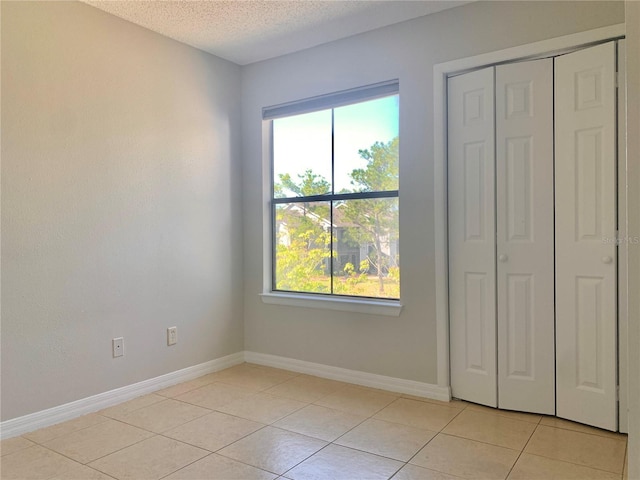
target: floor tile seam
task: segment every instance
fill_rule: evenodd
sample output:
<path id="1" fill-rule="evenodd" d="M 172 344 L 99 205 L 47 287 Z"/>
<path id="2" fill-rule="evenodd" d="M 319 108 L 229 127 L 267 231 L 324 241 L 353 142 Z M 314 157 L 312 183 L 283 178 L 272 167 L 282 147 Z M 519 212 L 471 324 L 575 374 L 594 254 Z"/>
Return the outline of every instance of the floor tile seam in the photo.
<path id="1" fill-rule="evenodd" d="M 185 465 L 179 468 L 178 469 L 160 477 L 156 480 L 161 480 L 182 470 L 194 464 L 195 463 L 205 459 L 214 454 L 213 452 L 209 452 L 208 454 Z"/>
<path id="2" fill-rule="evenodd" d="M 44 445 L 39 445 L 43 448 L 49 450 L 54 453 L 62 456 L 74 462 L 79 464 L 99 471 L 102 473 L 106 473 L 99 470 L 94 467 L 91 467 L 89 464 L 117 452 L 122 450 L 159 435 L 154 433 L 152 436 L 146 437 L 131 444 L 126 445 L 99 457 L 90 460 L 86 462 L 82 462 L 67 455 L 61 452 L 59 452 L 51 448 Z"/>
<path id="3" fill-rule="evenodd" d="M 170 398 L 159 395 L 161 397 L 160 400 L 150 404 L 135 408 L 131 410 L 126 412 L 125 415 L 137 411 L 141 409 L 146 408 L 161 402 Z M 129 400 L 128 400 L 112 406 L 113 407 L 108 407 L 108 409 L 117 407 L 131 401 L 141 398 L 146 395 L 142 395 Z M 107 414 L 101 412 L 107 409 L 103 409 L 95 413 L 110 419 L 117 419 L 114 417 L 112 417 Z M 147 395 L 153 394 L 154 395 L 158 395 L 153 392 Z"/>
<path id="4" fill-rule="evenodd" d="M 277 477 L 281 476 L 283 474 L 279 474 L 270 470 L 250 464 L 238 459 L 219 453 L 213 452 L 225 458 L 249 467 L 257 469 L 276 476 Z"/>
<path id="5" fill-rule="evenodd" d="M 268 394 L 282 398 L 285 398 L 291 400 L 303 402 L 307 402 L 310 404 L 323 398 L 325 398 L 325 396 L 317 397 L 310 401 L 308 400 L 300 400 L 299 398 L 295 398 L 292 396 L 288 396 L 283 394 L 270 392 L 269 389 L 263 392 Z"/>
<path id="6" fill-rule="evenodd" d="M 252 387 L 245 384 L 237 383 L 232 383 L 232 381 L 225 381 L 225 379 L 218 379 L 211 383 L 216 383 L 227 386 L 231 386 L 244 388 L 248 389 L 253 390 L 252 395 L 263 391 L 274 386 L 262 387 Z M 201 388 L 200 386 L 196 388 Z M 187 391 L 183 393 L 188 393 Z M 211 384 L 207 384 L 206 386 Z"/>
<path id="7" fill-rule="evenodd" d="M 167 386 L 148 393 L 153 394 L 161 396 L 165 398 L 174 398 L 158 392 L 175 387 L 179 385 L 188 384 L 186 383 L 192 382 L 198 379 L 216 372 L 210 372 L 212 373 L 202 375 L 202 376 L 194 378 L 195 379 L 188 380 Z M 184 394 L 211 384 L 211 383 L 215 383 L 215 380 L 210 381 L 212 382 L 196 386 L 193 388 L 181 393 L 175 396 Z"/>
<path id="8" fill-rule="evenodd" d="M 402 464 L 401 465 L 391 476 L 389 476 L 387 480 L 392 480 L 407 464 L 407 462 L 401 461 Z"/>
<path id="9" fill-rule="evenodd" d="M 388 478 L 391 479 L 395 475 L 408 463 L 403 461 L 377 454 L 342 445 L 336 444 L 333 442 L 329 442 L 329 443 L 317 451 L 294 466 L 284 472 L 279 476 L 285 476 L 285 475 L 310 458 L 318 454 L 323 450 L 332 445 L 353 450 L 357 452 L 363 453 L 374 456 L 400 463 L 403 464 Z"/>
<path id="10" fill-rule="evenodd" d="M 94 427 L 107 422 L 100 422 L 81 429 L 75 430 L 64 435 L 48 440 L 44 443 L 38 445 L 48 448 L 53 451 L 53 449 L 46 447 L 45 443 L 48 443 L 79 432 L 86 430 L 90 428 Z M 106 417 L 106 421 L 112 421 L 116 422 L 151 433 L 155 435 L 158 433 L 128 423 L 119 419 Z"/>
<path id="11" fill-rule="evenodd" d="M 258 423 L 264 426 L 269 426 L 273 424 L 263 422 L 263 421 L 252 419 L 235 414 L 216 409 L 215 409 L 210 413 L 217 413 L 229 416 L 243 420 Z M 222 406 L 218 408 L 224 408 L 224 406 Z M 202 417 L 197 417 L 200 418 Z"/>
<path id="12" fill-rule="evenodd" d="M 334 408 L 328 407 L 322 405 L 318 405 L 313 403 L 307 403 L 305 406 L 295 411 L 290 413 L 270 424 L 270 425 L 274 425 L 275 423 L 285 419 L 293 415 L 310 406 L 314 406 L 327 409 L 337 413 L 353 415 L 359 415 L 349 412 L 342 411 Z M 366 417 L 365 420 L 369 418 L 371 417 Z M 362 416 L 364 415 L 360 415 L 358 416 Z"/>
<path id="13" fill-rule="evenodd" d="M 413 459 L 423 450 L 442 432 L 439 431 L 421 448 L 412 456 L 406 461 L 406 464 L 410 464 Z M 413 465 L 420 466 L 416 464 L 415 464 L 411 464 Z M 443 473 L 447 473 L 445 472 L 440 472 Z"/>
<path id="14" fill-rule="evenodd" d="M 291 471 L 301 464 L 303 463 L 312 457 L 318 454 L 332 444 L 327 442 L 327 444 L 304 459 L 293 466 L 286 470 L 282 473 L 276 475 L 280 476 L 284 476 Z"/>
<path id="15" fill-rule="evenodd" d="M 416 396 L 409 396 L 401 395 L 400 399 L 401 398 L 408 400 L 412 400 L 430 404 L 431 405 L 442 406 L 442 407 L 454 409 L 462 411 L 467 409 L 467 405 L 461 407 L 450 405 L 454 402 L 446 402 L 439 400 L 435 399 L 431 399 L 426 397 L 424 399 L 416 398 Z M 449 406 L 444 404 L 449 403 Z"/>
<path id="16" fill-rule="evenodd" d="M 310 404 L 304 404 L 304 405 L 287 414 L 267 424 L 267 425 L 272 426 L 277 422 L 287 417 L 288 416 L 298 412 L 304 408 L 305 408 Z M 264 423 L 259 421 L 250 419 L 245 419 L 247 420 L 256 421 L 259 423 Z M 300 403 L 305 403 L 303 402 L 297 402 Z M 275 397 L 278 398 L 282 398 L 280 397 Z"/>
<path id="17" fill-rule="evenodd" d="M 485 441 L 478 440 L 465 437 L 444 432 L 445 431 L 441 431 L 437 433 L 440 434 L 461 439 L 479 443 L 493 447 L 500 448 L 508 450 L 515 452 L 522 453 L 524 450 L 524 448 L 521 450 L 515 448 L 507 447 L 502 445 L 498 445 Z"/>
<path id="18" fill-rule="evenodd" d="M 292 433 L 296 435 L 300 435 L 312 440 L 321 441 L 327 444 L 327 445 L 333 443 L 333 442 L 306 434 L 288 430 L 285 428 L 277 426 L 276 426 L 272 424 L 266 426 L 269 427 L 282 431 L 286 433 Z M 323 447 L 322 448 L 326 447 L 326 445 Z"/>
<path id="19" fill-rule="evenodd" d="M 220 448 L 215 451 L 211 452 L 211 454 L 216 454 L 232 460 L 255 468 L 263 469 L 234 458 L 228 456 L 219 452 L 226 448 L 231 446 L 247 437 L 260 431 L 264 429 L 270 425 L 264 425 L 264 426 L 251 433 L 246 435 L 241 438 L 235 440 L 227 445 Z M 273 473 L 272 471 L 268 473 Z"/>
<path id="20" fill-rule="evenodd" d="M 533 456 L 547 459 L 569 464 L 574 466 L 583 467 L 602 472 L 610 474 L 622 476 L 623 472 L 616 472 L 593 466 L 574 462 L 565 459 L 559 458 L 550 457 L 536 453 L 527 452 L 523 450 L 522 454 L 525 454 Z"/>
<path id="21" fill-rule="evenodd" d="M 524 450 L 524 449 L 535 432 L 535 428 L 529 433 L 524 445 L 520 448 L 511 447 L 499 444 L 486 440 L 482 440 L 468 436 L 468 434 L 454 433 L 450 431 L 446 431 L 449 426 L 445 426 L 440 432 L 444 434 L 464 439 L 476 441 L 480 443 L 483 443 L 512 450 L 515 450 L 520 452 Z"/>
<path id="22" fill-rule="evenodd" d="M 92 427 L 113 419 L 101 414 L 94 412 L 86 415 L 96 415 L 103 418 L 104 420 L 66 433 L 48 439 L 41 442 L 36 441 L 22 435 L 20 436 L 22 437 L 34 443 L 34 444 L 44 446 L 43 444 L 63 437 Z M 28 432 L 27 434 L 39 431 L 40 430 L 62 424 L 67 422 L 60 422 L 60 423 L 52 425 L 49 427 L 44 427 L 41 429 L 34 430 L 33 432 Z M 67 420 L 72 422 L 73 420 Z M 76 418 L 81 418 L 80 416 Z"/>
<path id="23" fill-rule="evenodd" d="M 398 462 L 407 463 L 409 460 L 398 459 L 384 454 L 376 453 L 356 447 L 337 443 L 335 441 L 331 444 L 345 448 L 349 448 L 357 451 L 384 458 Z M 416 454 L 422 450 L 431 440 L 430 438 L 425 444 L 419 447 L 415 453 L 411 455 L 409 459 L 413 458 Z M 432 437 L 433 438 L 436 436 Z"/>
<path id="24" fill-rule="evenodd" d="M 204 416 L 214 410 L 213 409 L 206 407 L 201 406 L 190 403 L 183 400 L 180 400 L 176 398 L 171 398 L 166 400 L 172 400 L 187 405 L 208 410 L 209 412 L 206 413 L 200 416 Z M 149 405 L 148 407 L 152 407 L 152 406 L 157 405 L 157 403 L 161 403 L 162 402 L 157 402 L 156 404 Z M 143 407 L 143 408 L 147 408 L 147 407 Z M 134 412 L 129 412 L 132 413 Z"/>
<path id="25" fill-rule="evenodd" d="M 144 427 L 118 419 L 111 419 L 113 420 L 144 431 L 151 433 L 155 435 L 160 435 L 173 429 L 184 425 L 200 418 L 209 414 L 213 412 L 211 409 L 210 411 L 192 419 L 182 423 L 170 427 L 161 431 L 155 431 L 148 428 Z"/>
<path id="26" fill-rule="evenodd" d="M 340 445 L 336 443 L 335 442 L 346 435 L 353 430 L 361 425 L 365 422 L 374 418 L 371 416 L 365 418 L 356 425 L 349 429 L 345 432 L 330 442 L 331 444 Z"/>
<path id="27" fill-rule="evenodd" d="M 83 466 L 108 477 L 109 478 L 114 480 L 118 480 L 117 478 L 111 475 L 101 471 L 86 464 L 80 464 Z M 55 479 L 59 479 L 61 478 L 59 474 L 57 474 L 47 478 L 47 480 Z"/>
<path id="28" fill-rule="evenodd" d="M 192 403 L 188 401 L 179 399 L 176 397 L 177 398 L 173 398 L 173 400 L 184 403 L 188 405 L 206 409 L 210 411 L 209 413 L 216 411 L 217 408 L 221 408 L 247 397 L 243 397 L 233 400 L 230 401 L 220 405 L 218 405 L 214 408 L 204 406 L 200 404 Z M 254 394 L 251 394 L 247 396 L 250 396 Z"/>
<path id="29" fill-rule="evenodd" d="M 0 459 L 6 456 L 14 454 L 32 447 L 35 446 L 40 445 L 37 443 L 20 436 L 16 437 L 12 437 L 11 440 L 15 438 L 21 438 L 31 443 L 31 444 L 13 451 L 0 455 Z M 9 440 L 11 439 L 6 439 Z"/>
<path id="30" fill-rule="evenodd" d="M 192 461 L 185 465 L 158 478 L 157 480 L 161 480 L 193 464 L 208 457 L 214 453 L 208 451 L 207 455 L 205 455 L 199 458 Z"/>
<path id="31" fill-rule="evenodd" d="M 366 418 L 355 425 L 343 433 L 332 439 L 321 438 L 319 437 L 315 437 L 312 435 L 292 430 L 290 430 L 286 427 L 273 424 L 271 426 L 293 433 L 296 433 L 302 435 L 308 436 L 315 439 L 330 443 L 334 443 L 342 437 L 369 419 Z M 343 411 L 339 413 L 344 413 Z"/>
<path id="32" fill-rule="evenodd" d="M 628 459 L 628 441 L 625 445 L 625 453 L 622 460 L 623 463 L 622 467 L 623 473 L 622 471 L 622 476 L 624 479 L 624 474 Z"/>
<path id="33" fill-rule="evenodd" d="M 251 435 L 260 431 L 269 426 L 270 425 L 260 424 L 263 425 L 259 428 L 238 438 L 230 443 L 223 446 L 215 450 L 210 450 L 202 446 L 196 445 L 184 440 L 175 438 L 167 435 L 168 431 L 158 435 L 169 439 L 175 441 L 207 451 L 211 453 L 216 453 L 225 448 L 232 445 L 237 442 Z"/>
<path id="34" fill-rule="evenodd" d="M 429 470 L 447 475 L 453 476 L 455 478 L 460 478 L 460 480 L 465 480 L 465 477 L 460 477 L 449 472 L 442 470 L 438 470 L 437 468 L 433 467 L 425 467 L 416 463 L 412 463 L 412 461 L 415 457 L 422 449 L 408 461 L 407 464 L 428 470 Z M 427 446 L 425 445 L 426 446 L 422 448 L 424 449 Z"/>
<path id="35" fill-rule="evenodd" d="M 446 429 L 460 414 L 464 411 L 462 410 L 458 412 L 443 426 L 443 427 L 438 430 L 438 434 L 442 433 L 444 429 Z"/>
<path id="36" fill-rule="evenodd" d="M 398 425 L 409 426 L 414 426 L 414 425 L 393 420 L 385 418 L 378 417 L 376 416 L 379 412 L 378 411 L 375 415 L 370 417 L 370 418 L 375 420 L 384 421 Z M 440 429 L 424 428 L 427 430 L 431 430 L 429 431 L 440 433 L 450 422 L 450 421 Z M 421 427 L 414 427 L 417 428 L 423 428 Z M 452 418 L 451 422 L 454 419 Z"/>
<path id="37" fill-rule="evenodd" d="M 326 448 L 331 443 L 327 443 L 318 450 L 314 452 L 292 467 L 282 473 L 277 473 L 273 471 L 247 463 L 241 460 L 228 456 L 223 453 L 220 453 L 220 450 L 224 449 L 225 447 L 213 453 L 242 464 L 248 466 L 258 469 L 277 476 L 278 477 L 285 475 L 288 472 L 317 453 Z M 236 441 L 227 446 L 227 447 L 237 442 Z M 313 437 L 308 437 L 316 440 L 318 440 Z M 287 431 L 287 433 L 293 433 L 288 431 Z M 266 427 L 270 425 L 264 426 Z"/>
<path id="38" fill-rule="evenodd" d="M 567 428 L 567 427 L 556 426 L 539 423 L 538 426 L 543 427 L 552 428 L 566 431 L 574 433 L 584 434 L 616 441 L 621 441 L 628 442 L 628 435 L 623 433 L 606 431 L 607 433 L 612 434 L 620 435 L 626 438 L 615 438 L 609 435 L 603 433 L 599 433 L 589 432 Z M 557 416 L 553 418 L 558 418 Z M 583 425 L 582 423 L 578 425 Z"/>
<path id="39" fill-rule="evenodd" d="M 349 410 L 340 410 L 334 407 L 331 407 L 324 405 L 313 403 L 312 404 L 314 405 L 339 411 L 343 413 L 346 413 L 356 415 L 367 415 L 365 414 L 356 412 Z M 368 418 L 371 418 L 376 415 L 381 411 L 385 409 L 399 398 L 402 398 L 400 397 L 396 398 L 395 398 L 388 403 L 371 413 Z"/>
<path id="40" fill-rule="evenodd" d="M 22 451 L 33 448 L 38 447 L 42 448 L 62 457 L 75 463 L 82 466 L 83 466 L 87 465 L 83 463 L 68 456 L 43 445 L 36 444 L 31 446 L 26 449 L 23 449 Z M 11 456 L 20 452 L 13 452 L 11 453 L 6 455 L 2 457 L 2 458 Z M 1 473 L 1 468 L 0 470 L 0 475 Z"/>
<path id="41" fill-rule="evenodd" d="M 486 416 L 492 416 L 507 420 L 523 423 L 525 424 L 539 426 L 541 419 L 538 420 L 538 422 L 533 422 L 516 418 L 512 418 L 511 416 L 495 412 L 489 412 L 481 410 L 477 410 L 473 408 L 469 408 L 468 411 L 474 413 Z"/>
<path id="42" fill-rule="evenodd" d="M 527 446 L 529 444 L 539 425 L 539 423 L 538 423 L 529 436 L 523 447 L 520 451 L 516 459 L 510 469 L 505 478 L 508 480 L 508 479 L 511 474 L 511 473 L 524 453 Z"/>
<path id="43" fill-rule="evenodd" d="M 349 430 L 332 441 L 332 443 L 340 439 L 362 424 L 367 421 L 372 420 L 385 423 L 389 423 L 395 425 L 412 428 L 426 432 L 434 433 L 433 438 L 440 432 L 426 428 L 418 427 L 411 425 L 403 424 L 390 421 L 378 418 L 374 418 L 373 416 L 367 418 Z M 425 447 L 425 443 L 419 450 Z"/>
<path id="44" fill-rule="evenodd" d="M 306 400 L 301 400 L 281 394 L 269 392 L 272 388 L 276 388 L 274 387 L 276 386 L 268 388 L 265 392 L 275 396 L 278 396 L 291 399 L 291 400 L 304 401 L 311 403 L 318 401 L 332 395 L 337 392 L 344 387 L 340 387 L 326 394 L 322 394 L 318 397 L 310 401 Z M 280 385 L 275 385 L 278 386 L 283 384 L 278 384 Z"/>

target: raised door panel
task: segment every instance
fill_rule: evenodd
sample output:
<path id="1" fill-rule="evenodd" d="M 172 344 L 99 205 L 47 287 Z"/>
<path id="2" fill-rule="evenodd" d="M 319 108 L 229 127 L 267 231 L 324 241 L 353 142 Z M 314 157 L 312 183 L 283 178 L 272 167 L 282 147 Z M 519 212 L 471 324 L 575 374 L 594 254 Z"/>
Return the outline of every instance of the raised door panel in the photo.
<path id="1" fill-rule="evenodd" d="M 616 248 L 614 239 L 616 234 L 616 154 L 615 43 L 611 42 L 555 58 L 556 113 L 556 290 L 557 416 L 611 430 L 617 430 L 617 404 L 616 400 L 617 374 Z"/>
<path id="2" fill-rule="evenodd" d="M 498 395 L 500 408 L 547 414 L 555 414 L 554 317 L 554 244 L 553 121 L 553 59 L 545 59 L 500 66 L 496 67 L 496 217 L 498 341 Z"/>
<path id="3" fill-rule="evenodd" d="M 450 348 L 452 393 L 455 397 L 495 407 L 497 402 L 495 279 L 495 211 L 494 180 L 495 175 L 494 124 L 494 68 L 489 68 L 448 79 L 448 153 L 449 233 Z"/>

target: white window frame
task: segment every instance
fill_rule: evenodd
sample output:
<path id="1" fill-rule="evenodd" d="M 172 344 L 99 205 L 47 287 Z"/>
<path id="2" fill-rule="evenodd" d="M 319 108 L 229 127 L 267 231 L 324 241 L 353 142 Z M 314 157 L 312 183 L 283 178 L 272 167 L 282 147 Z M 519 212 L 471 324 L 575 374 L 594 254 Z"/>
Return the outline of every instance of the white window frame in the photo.
<path id="1" fill-rule="evenodd" d="M 289 306 L 398 317 L 402 309 L 401 299 L 391 299 L 336 295 L 287 292 L 273 290 L 272 281 L 274 264 L 272 226 L 272 202 L 273 119 L 332 108 L 358 103 L 399 93 L 399 81 L 393 80 L 362 87 L 264 108 L 262 124 L 263 194 L 263 292 L 259 295 L 265 304 Z"/>

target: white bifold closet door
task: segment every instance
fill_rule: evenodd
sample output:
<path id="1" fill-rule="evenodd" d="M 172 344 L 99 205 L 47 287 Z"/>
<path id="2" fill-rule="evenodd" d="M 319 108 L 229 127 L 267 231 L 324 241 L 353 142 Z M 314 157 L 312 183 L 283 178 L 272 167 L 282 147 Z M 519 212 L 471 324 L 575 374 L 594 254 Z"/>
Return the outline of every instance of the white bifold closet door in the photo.
<path id="1" fill-rule="evenodd" d="M 617 430 L 617 367 L 616 126 L 615 41 L 557 57 L 495 66 L 448 79 L 448 196 L 449 234 L 450 361 L 452 393 L 456 397 L 493 407 L 549 414 L 611 430 Z"/>
<path id="2" fill-rule="evenodd" d="M 616 288 L 616 144 L 615 43 L 611 42 L 555 58 L 556 104 L 556 246 L 557 414 L 561 417 L 611 430 L 617 427 L 616 377 L 617 369 L 616 337 L 617 333 Z"/>
<path id="3" fill-rule="evenodd" d="M 494 68 L 492 67 L 448 79 L 448 86 L 448 173 L 450 318 L 450 362 L 452 390 L 457 397 L 493 407 L 497 407 L 497 373 L 495 251 L 495 156 L 494 133 Z"/>
<path id="4" fill-rule="evenodd" d="M 553 59 L 544 59 L 505 65 L 496 67 L 496 198 L 497 252 L 498 404 L 499 408 L 547 414 L 555 414 L 554 303 L 554 203 L 553 98 Z"/>
<path id="5" fill-rule="evenodd" d="M 549 414 L 555 413 L 554 372 L 553 172 L 553 60 L 545 59 L 495 67 L 451 78 L 448 84 L 449 97 L 448 162 L 451 375 L 453 396 L 493 407 Z"/>

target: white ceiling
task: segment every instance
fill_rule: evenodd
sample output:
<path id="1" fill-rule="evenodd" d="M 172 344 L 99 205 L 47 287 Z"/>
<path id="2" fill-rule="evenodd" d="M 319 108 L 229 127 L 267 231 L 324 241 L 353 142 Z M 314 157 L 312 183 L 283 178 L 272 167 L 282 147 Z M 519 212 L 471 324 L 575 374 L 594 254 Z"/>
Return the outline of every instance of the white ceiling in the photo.
<path id="1" fill-rule="evenodd" d="M 179 0 L 166 1 L 130 0 L 82 0 L 87 4 L 179 41 L 242 65 L 289 53 L 360 33 L 458 6 L 470 2 L 451 0 L 436 1 L 428 0 L 209 0 L 201 1 Z"/>

